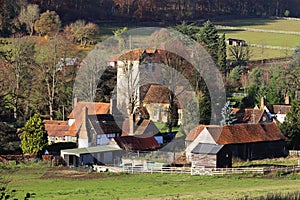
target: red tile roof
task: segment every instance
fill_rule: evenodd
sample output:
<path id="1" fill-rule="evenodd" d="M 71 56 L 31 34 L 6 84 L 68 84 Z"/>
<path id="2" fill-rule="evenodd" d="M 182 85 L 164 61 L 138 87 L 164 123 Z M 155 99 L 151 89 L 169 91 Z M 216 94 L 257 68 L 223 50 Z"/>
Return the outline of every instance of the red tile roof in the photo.
<path id="1" fill-rule="evenodd" d="M 126 52 L 119 56 L 112 58 L 113 61 L 125 60 L 138 61 L 145 56 L 147 56 L 152 57 L 152 61 L 154 61 L 159 62 L 159 61 L 161 58 L 163 52 L 165 52 L 164 50 L 148 49 L 135 49 Z"/>
<path id="2" fill-rule="evenodd" d="M 185 140 L 188 141 L 194 141 L 206 126 L 207 125 L 200 125 L 190 131 Z"/>
<path id="3" fill-rule="evenodd" d="M 75 118 L 76 118 L 79 116 L 81 116 L 81 114 L 83 107 L 87 107 L 88 109 L 88 115 L 108 114 L 109 114 L 110 110 L 110 103 L 94 102 L 80 102 L 76 104 L 76 106 L 70 114 L 69 117 L 70 119 Z"/>
<path id="4" fill-rule="evenodd" d="M 158 133 L 159 133 L 159 131 L 157 127 L 155 125 L 151 120 L 143 119 L 144 120 L 137 121 L 135 124 L 135 131 L 134 135 L 154 135 Z M 128 136 L 130 132 L 129 123 L 129 118 L 126 118 L 123 123 L 122 128 L 122 136 Z"/>
<path id="5" fill-rule="evenodd" d="M 217 144 L 225 145 L 226 144 L 233 144 L 248 143 L 259 142 L 270 141 L 285 140 L 285 137 L 278 128 L 275 123 L 266 123 L 262 124 L 240 124 L 225 126 L 205 126 L 216 143 Z M 185 140 L 191 140 L 197 138 L 204 128 L 205 127 L 199 126 L 191 131 Z"/>
<path id="6" fill-rule="evenodd" d="M 233 108 L 232 112 L 236 115 L 237 121 L 237 123 L 259 123 L 261 120 L 263 116 L 265 111 L 261 109 L 241 109 Z"/>
<path id="7" fill-rule="evenodd" d="M 68 127 L 67 121 L 63 121 L 49 120 L 44 120 L 45 128 L 48 134 L 48 136 L 53 136 L 58 137 L 69 136 L 76 137 L 76 134 L 72 133 L 68 131 L 69 129 L 69 125 Z"/>
<path id="8" fill-rule="evenodd" d="M 149 104 L 154 103 L 169 104 L 169 93 L 170 91 L 168 87 L 160 85 L 151 85 L 149 89 L 144 98 L 143 103 Z M 179 102 L 177 97 L 176 96 L 176 90 L 175 92 L 174 101 L 176 105 L 177 103 L 178 108 L 182 108 L 182 107 Z"/>
<path id="9" fill-rule="evenodd" d="M 268 105 L 266 106 L 272 114 L 287 114 L 287 111 L 288 113 L 291 107 L 291 105 Z"/>
<path id="10" fill-rule="evenodd" d="M 155 139 L 154 136 L 145 137 L 127 136 L 123 136 L 121 137 L 116 137 L 114 138 L 116 142 L 120 147 L 121 148 L 125 150 L 138 150 L 142 151 L 149 150 L 157 150 L 159 147 L 159 145 Z"/>

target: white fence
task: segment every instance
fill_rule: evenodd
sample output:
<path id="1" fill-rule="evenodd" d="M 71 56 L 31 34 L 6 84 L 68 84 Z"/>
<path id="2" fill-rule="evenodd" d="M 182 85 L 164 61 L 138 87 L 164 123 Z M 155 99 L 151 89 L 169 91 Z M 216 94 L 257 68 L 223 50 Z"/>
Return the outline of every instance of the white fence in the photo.
<path id="1" fill-rule="evenodd" d="M 202 175 L 219 175 L 240 174 L 260 174 L 264 175 L 265 173 L 271 171 L 267 168 L 206 168 L 198 167 L 194 168 L 188 167 L 172 167 L 152 168 L 145 168 L 141 166 L 134 166 L 132 167 L 126 167 L 122 169 L 122 172 L 135 174 L 133 173 L 148 173 L 175 174 L 181 174 Z"/>
<path id="2" fill-rule="evenodd" d="M 273 33 L 281 34 L 285 34 L 300 35 L 300 32 L 288 31 L 275 30 L 259 29 L 244 27 L 238 27 L 228 26 L 216 25 L 216 28 L 219 29 L 224 29 L 235 30 L 239 30 L 255 32 Z"/>

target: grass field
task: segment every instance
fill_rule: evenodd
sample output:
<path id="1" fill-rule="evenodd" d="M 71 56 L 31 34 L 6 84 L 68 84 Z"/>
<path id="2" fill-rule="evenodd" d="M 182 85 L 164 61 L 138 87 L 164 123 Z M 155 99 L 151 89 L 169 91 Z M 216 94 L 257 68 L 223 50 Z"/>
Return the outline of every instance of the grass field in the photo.
<path id="1" fill-rule="evenodd" d="M 300 25 L 300 21 L 292 20 L 261 19 L 245 19 L 243 20 L 231 20 L 229 21 L 213 22 L 217 25 L 228 26 L 233 27 L 229 29 L 223 28 L 218 30 L 221 33 L 225 33 L 227 38 L 236 38 L 246 40 L 247 44 L 252 44 L 261 45 L 262 47 L 250 47 L 251 55 L 251 60 L 257 60 L 280 57 L 283 58 L 289 56 L 293 53 L 292 49 L 299 45 L 300 45 Z M 299 34 L 276 33 L 276 31 L 298 32 Z M 265 47 L 270 46 L 280 47 L 283 49 L 270 49 Z M 270 32 L 258 32 L 263 30 L 270 31 L 274 31 L 274 33 Z M 244 30 L 244 28 L 251 28 L 251 32 L 250 30 Z M 256 29 L 258 31 L 252 30 L 252 29 Z"/>
<path id="2" fill-rule="evenodd" d="M 300 35 L 293 34 L 289 34 L 265 32 L 242 30 L 240 29 L 248 28 L 260 30 L 275 31 L 300 32 L 300 21 L 292 20 L 287 20 L 269 19 L 264 18 L 260 19 L 248 19 L 236 20 L 220 21 L 212 22 L 216 25 L 229 26 L 235 29 L 219 29 L 220 34 L 225 33 L 227 38 L 233 38 L 244 39 L 247 43 L 252 44 L 261 45 L 262 47 L 250 47 L 251 55 L 250 60 L 258 60 L 272 58 L 282 58 L 291 56 L 293 52 L 293 48 L 300 44 Z M 114 34 L 111 32 L 121 27 L 116 26 L 104 26 L 100 28 L 100 35 L 99 37 L 100 41 L 101 41 Z M 283 48 L 281 49 L 270 49 L 265 46 L 273 46 Z M 135 27 L 129 27 L 131 29 Z"/>
<path id="3" fill-rule="evenodd" d="M 8 188 L 17 190 L 15 198 L 23 199 L 27 192 L 35 194 L 34 199 L 48 200 L 49 199 L 65 200 L 69 199 L 80 200 L 96 199 L 107 200 L 137 200 L 141 199 L 148 200 L 167 200 L 219 199 L 235 199 L 249 197 L 256 197 L 265 196 L 270 193 L 283 193 L 300 191 L 300 174 L 293 174 L 281 176 L 273 175 L 269 176 L 240 175 L 219 177 L 205 176 L 195 176 L 179 174 L 122 174 L 104 173 L 90 173 L 83 171 L 72 170 L 65 168 L 49 168 L 45 167 L 40 168 L 36 167 L 14 168 L 3 170 L 0 175 L 9 180 Z M 283 158 L 281 161 L 268 160 L 267 163 L 272 164 L 279 162 L 284 165 L 288 163 Z M 288 164 L 292 160 L 293 163 L 295 159 L 289 159 Z M 259 161 L 263 164 L 267 161 Z"/>

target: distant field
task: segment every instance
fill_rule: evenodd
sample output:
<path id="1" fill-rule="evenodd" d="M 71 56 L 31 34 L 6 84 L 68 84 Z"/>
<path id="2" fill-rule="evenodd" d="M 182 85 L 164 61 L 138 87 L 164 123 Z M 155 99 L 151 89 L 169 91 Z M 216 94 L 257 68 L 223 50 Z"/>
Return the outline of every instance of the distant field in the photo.
<path id="1" fill-rule="evenodd" d="M 12 171 L 2 172 L 2 175 L 9 177 L 11 181 L 8 186 L 11 189 L 16 189 L 17 193 L 16 197 L 22 200 L 27 192 L 32 193 L 36 193 L 34 199 L 41 200 L 55 199 L 58 200 L 68 199 L 79 200 L 137 200 L 141 199 L 148 200 L 167 200 L 175 199 L 180 200 L 213 199 L 237 199 L 237 198 L 265 196 L 269 193 L 281 192 L 283 193 L 299 191 L 300 177 L 298 174 L 282 177 L 258 177 L 236 176 L 219 177 L 203 176 L 196 176 L 177 174 L 114 174 L 110 173 L 98 174 L 89 174 L 86 172 L 79 172 L 67 170 L 58 171 L 60 169 L 40 168 L 30 169 L 29 167 L 24 169 L 16 169 Z M 65 173 L 65 178 L 58 177 L 61 173 Z"/>
<path id="2" fill-rule="evenodd" d="M 225 28 L 219 29 L 219 33 L 225 33 L 227 38 L 236 38 L 246 40 L 247 43 L 251 44 L 260 45 L 260 47 L 251 47 L 251 60 L 258 60 L 270 58 L 283 57 L 291 56 L 294 50 L 291 50 L 300 44 L 300 35 L 295 34 L 294 32 L 300 32 L 300 21 L 292 20 L 286 20 L 264 19 L 245 19 L 243 20 L 234 20 L 219 22 L 213 22 L 217 25 L 227 26 L 231 27 L 227 29 Z M 272 46 L 282 48 L 280 49 L 270 49 L 265 46 Z M 278 33 L 278 31 L 285 31 L 288 33 Z M 262 31 L 274 31 L 274 33 L 270 32 L 259 32 Z M 249 28 L 251 30 L 243 30 Z M 293 32 L 293 34 L 287 32 Z"/>
<path id="3" fill-rule="evenodd" d="M 265 19 L 253 18 L 255 19 L 243 19 L 239 20 L 221 21 L 217 21 L 213 23 L 226 26 L 228 26 L 243 27 L 261 29 L 270 30 L 276 30 L 280 31 L 284 30 L 287 31 L 300 32 L 300 20 L 293 20 Z"/>

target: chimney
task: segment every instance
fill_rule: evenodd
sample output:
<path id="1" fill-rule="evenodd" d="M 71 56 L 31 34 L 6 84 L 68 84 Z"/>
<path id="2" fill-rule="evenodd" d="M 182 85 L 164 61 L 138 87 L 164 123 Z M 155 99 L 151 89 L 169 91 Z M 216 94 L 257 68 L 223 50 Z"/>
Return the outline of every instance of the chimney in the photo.
<path id="1" fill-rule="evenodd" d="M 129 135 L 134 135 L 135 129 L 135 114 L 130 114 L 129 117 Z"/>
<path id="2" fill-rule="evenodd" d="M 82 119 L 81 124 L 82 122 L 81 126 L 78 127 L 79 131 L 78 136 L 78 148 L 86 148 L 90 146 L 89 143 L 88 130 L 87 126 L 88 116 L 88 109 L 85 105 L 82 109 L 81 116 Z M 78 125 L 80 125 L 79 123 Z"/>
<path id="3" fill-rule="evenodd" d="M 290 101 L 288 93 L 286 93 L 285 98 L 285 104 L 289 105 L 290 103 Z"/>
<path id="4" fill-rule="evenodd" d="M 88 139 L 87 120 L 88 122 L 87 116 L 88 118 L 88 109 L 85 105 L 82 109 L 82 114 L 81 112 L 82 118 L 82 124 L 80 130 L 80 134 L 79 132 L 80 136 L 78 136 L 82 139 Z"/>
<path id="5" fill-rule="evenodd" d="M 115 95 L 111 95 L 113 96 L 110 98 L 110 114 L 112 115 L 116 114 L 116 111 L 117 109 L 116 110 L 117 102 Z"/>
<path id="6" fill-rule="evenodd" d="M 261 97 L 260 108 L 260 109 L 264 109 L 265 105 L 265 97 Z"/>
<path id="7" fill-rule="evenodd" d="M 75 108 L 76 107 L 78 102 L 78 98 L 76 96 L 73 100 L 73 108 Z"/>

